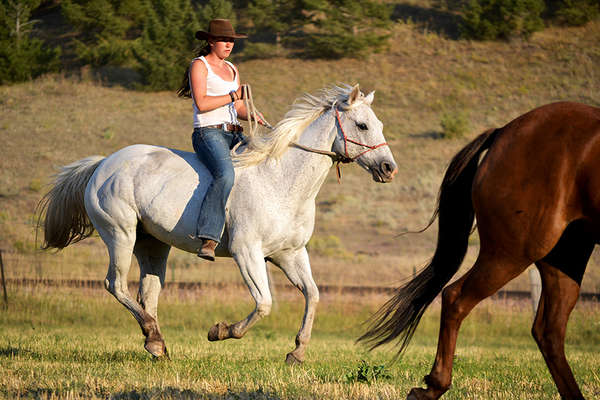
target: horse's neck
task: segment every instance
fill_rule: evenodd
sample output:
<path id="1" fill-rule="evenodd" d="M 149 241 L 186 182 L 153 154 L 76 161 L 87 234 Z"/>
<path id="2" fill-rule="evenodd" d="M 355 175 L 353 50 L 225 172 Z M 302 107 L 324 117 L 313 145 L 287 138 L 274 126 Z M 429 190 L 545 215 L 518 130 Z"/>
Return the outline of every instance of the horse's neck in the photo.
<path id="1" fill-rule="evenodd" d="M 281 181 L 276 183 L 281 190 L 285 190 L 289 196 L 306 201 L 314 200 L 332 165 L 331 157 L 292 147 L 282 157 L 279 163 L 274 164 L 270 167 L 276 170 L 274 174 Z M 335 125 L 329 113 L 325 113 L 308 126 L 297 141 L 300 145 L 320 150 L 330 151 L 335 137 Z"/>

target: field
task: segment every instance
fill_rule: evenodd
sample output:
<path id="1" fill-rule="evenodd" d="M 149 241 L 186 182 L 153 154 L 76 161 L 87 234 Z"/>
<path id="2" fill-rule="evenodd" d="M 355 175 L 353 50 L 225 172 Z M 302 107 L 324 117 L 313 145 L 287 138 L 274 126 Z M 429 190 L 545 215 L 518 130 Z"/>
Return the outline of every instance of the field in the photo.
<path id="1" fill-rule="evenodd" d="M 363 329 L 361 324 L 383 299 L 376 297 L 323 296 L 305 363 L 300 366 L 289 367 L 284 362 L 285 354 L 293 348 L 293 342 L 302 314 L 301 296 L 294 292 L 281 292 L 272 314 L 262 321 L 241 340 L 211 343 L 206 340 L 206 332 L 215 321 L 238 319 L 250 310 L 250 298 L 246 294 L 228 291 L 187 292 L 169 291 L 163 295 L 160 310 L 161 327 L 171 355 L 171 362 L 153 361 L 143 348 L 143 338 L 133 318 L 105 292 L 92 290 L 21 288 L 11 293 L 11 306 L 0 314 L 0 398 L 18 398 L 205 399 L 400 399 L 428 373 L 435 353 L 439 307 L 436 303 L 423 321 L 409 349 L 398 363 L 391 363 L 393 348 L 369 352 L 353 342 Z M 532 316 L 530 304 L 485 301 L 466 321 L 462 329 L 455 361 L 453 386 L 445 399 L 545 399 L 558 398 L 553 382 L 529 332 Z M 600 359 L 597 355 L 600 333 L 597 322 L 589 324 L 589 315 L 600 316 L 600 310 L 595 302 L 578 305 L 572 317 L 567 337 L 567 355 L 587 399 L 600 397 Z M 374 379 L 367 374 L 367 369 L 381 367 L 382 371 Z"/>
<path id="2" fill-rule="evenodd" d="M 364 329 L 360 324 L 387 299 L 383 294 L 353 298 L 337 292 L 323 295 L 305 365 L 289 369 L 282 361 L 291 349 L 302 311 L 301 295 L 291 290 L 277 289 L 273 313 L 239 342 L 207 343 L 206 330 L 216 321 L 239 319 L 251 310 L 251 301 L 246 289 L 231 289 L 242 282 L 236 267 L 229 258 L 210 264 L 175 249 L 169 258 L 167 282 L 201 282 L 227 285 L 223 292 L 212 289 L 189 292 L 166 289 L 160 299 L 161 326 L 172 356 L 171 363 L 153 362 L 143 349 L 143 338 L 134 320 L 108 293 L 100 290 L 20 286 L 12 283 L 19 278 L 63 280 L 70 279 L 102 280 L 106 274 L 107 254 L 97 235 L 57 253 L 41 253 L 35 231 L 35 209 L 58 167 L 93 154 L 109 154 L 129 144 L 146 143 L 191 150 L 191 104 L 168 92 L 150 93 L 132 91 L 120 86 L 123 71 L 82 69 L 61 75 L 49 75 L 30 82 L 0 87 L 0 247 L 9 284 L 9 308 L 0 312 L 0 397 L 160 399 L 182 398 L 241 399 L 317 398 L 380 399 L 401 398 L 428 373 L 436 350 L 439 304 L 428 311 L 409 350 L 399 363 L 390 363 L 395 350 L 390 347 L 370 353 L 353 342 Z M 317 285 L 395 287 L 430 258 L 435 246 L 436 226 L 422 234 L 397 236 L 404 231 L 421 229 L 431 217 L 442 176 L 450 157 L 485 128 L 502 125 L 534 107 L 559 100 L 571 100 L 600 106 L 600 20 L 579 28 L 549 28 L 525 41 L 483 43 L 453 40 L 411 21 L 397 22 L 389 50 L 364 60 L 314 61 L 284 58 L 238 62 L 242 80 L 252 83 L 256 105 L 271 122 L 277 122 L 297 96 L 337 82 L 360 83 L 364 91 L 376 90 L 374 110 L 385 126 L 384 130 L 400 170 L 393 183 L 379 185 L 355 165 L 344 166 L 341 186 L 332 171 L 318 197 L 316 229 L 308 249 Z M 559 398 L 529 331 L 533 317 L 530 303 L 487 301 L 477 308 L 461 329 L 452 389 L 445 399 Z M 600 311 L 596 303 L 579 303 L 572 316 L 567 337 L 567 355 L 586 397 L 600 397 Z M 582 284 L 583 292 L 600 293 L 600 254 L 596 248 Z M 453 139 L 442 138 L 442 122 L 467 120 L 464 135 Z M 362 370 L 385 365 L 384 375 L 370 384 L 352 381 Z M 462 273 L 472 264 L 480 244 L 474 233 Z M 507 289 L 528 290 L 528 275 L 524 274 L 507 285 Z M 272 269 L 272 278 L 278 289 L 287 281 L 279 271 Z M 128 278 L 135 281 L 138 270 L 134 265 Z"/>

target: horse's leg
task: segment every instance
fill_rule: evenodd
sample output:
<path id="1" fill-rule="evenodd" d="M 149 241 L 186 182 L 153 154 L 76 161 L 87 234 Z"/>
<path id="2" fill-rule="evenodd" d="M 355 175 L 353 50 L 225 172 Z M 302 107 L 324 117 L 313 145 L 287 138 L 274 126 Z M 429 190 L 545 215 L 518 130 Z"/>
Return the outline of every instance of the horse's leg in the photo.
<path id="1" fill-rule="evenodd" d="M 296 346 L 295 350 L 287 354 L 285 363 L 292 364 L 304 362 L 304 355 L 311 336 L 312 327 L 319 298 L 319 291 L 313 279 L 308 256 L 306 249 L 303 248 L 295 252 L 288 252 L 270 258 L 273 262 L 281 268 L 292 284 L 298 288 L 303 294 L 305 298 L 305 310 L 301 327 L 296 337 Z"/>
<path id="2" fill-rule="evenodd" d="M 508 282 L 524 271 L 531 262 L 512 258 L 501 258 L 488 255 L 482 252 L 473 267 L 461 278 L 444 289 L 442 293 L 442 302 L 441 319 L 436 358 L 430 374 L 425 377 L 426 389 L 418 388 L 413 388 L 406 399 L 437 399 L 450 388 L 451 383 L 453 360 L 458 332 L 462 321 L 479 302 L 493 294 Z"/>
<path id="3" fill-rule="evenodd" d="M 259 320 L 270 313 L 272 305 L 272 300 L 268 282 L 268 278 L 264 256 L 260 248 L 249 248 L 245 247 L 237 251 L 232 250 L 232 254 L 239 267 L 242 276 L 248 287 L 251 294 L 255 301 L 256 305 L 255 309 L 244 319 L 236 323 L 230 325 L 225 322 L 220 322 L 211 327 L 208 333 L 208 340 L 213 341 L 222 340 L 230 338 L 234 338 L 238 339 L 244 336 L 249 329 Z"/>
<path id="4" fill-rule="evenodd" d="M 160 357 L 166 354 L 166 348 L 162 347 L 148 346 L 156 342 L 153 339 L 160 335 L 157 324 L 154 318 L 147 313 L 139 303 L 132 298 L 127 286 L 127 276 L 131 263 L 131 259 L 136 238 L 135 227 L 129 230 L 121 230 L 111 225 L 109 230 L 102 227 L 98 227 L 98 232 L 107 246 L 110 258 L 109 267 L 105 281 L 105 287 L 115 298 L 129 310 L 140 326 L 142 331 L 146 338 L 145 349 L 154 356 Z"/>
<path id="5" fill-rule="evenodd" d="M 156 329 L 151 331 L 147 337 L 145 346 L 151 354 L 160 354 L 161 350 L 168 359 L 168 353 L 159 327 L 157 314 L 158 300 L 161 288 L 164 284 L 167 258 L 170 250 L 170 246 L 162 242 L 147 234 L 138 234 L 134 249 L 134 253 L 138 261 L 140 268 L 140 284 L 138 294 L 138 300 L 143 308 L 154 320 L 156 324 Z"/>
<path id="6" fill-rule="evenodd" d="M 583 399 L 583 398 L 564 353 L 564 340 L 568 318 L 577 301 L 579 293 L 579 285 L 565 274 L 544 261 L 538 261 L 537 265 L 542 277 L 542 292 L 535 320 L 532 329 L 532 333 L 544 358 L 560 394 L 563 399 Z"/>

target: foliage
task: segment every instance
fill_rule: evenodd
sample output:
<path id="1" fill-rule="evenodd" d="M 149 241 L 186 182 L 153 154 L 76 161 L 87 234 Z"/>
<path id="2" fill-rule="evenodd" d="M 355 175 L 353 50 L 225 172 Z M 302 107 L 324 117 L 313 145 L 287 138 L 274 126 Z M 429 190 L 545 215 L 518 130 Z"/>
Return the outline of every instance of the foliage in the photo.
<path id="1" fill-rule="evenodd" d="M 259 40 L 270 39 L 274 42 L 279 49 L 282 44 L 283 38 L 287 37 L 300 29 L 306 21 L 306 17 L 302 14 L 302 1 L 298 0 L 293 0 L 289 1 L 283 0 L 252 0 L 248 7 L 248 17 L 252 20 L 253 26 L 252 32 Z"/>
<path id="2" fill-rule="evenodd" d="M 96 66 L 111 64 L 116 65 L 124 65 L 131 60 L 135 39 L 141 34 L 141 26 L 145 17 L 143 0 L 125 0 L 121 1 L 113 0 L 62 0 L 61 5 L 63 14 L 67 20 L 79 33 L 78 39 L 74 39 L 77 55 L 83 62 Z"/>
<path id="3" fill-rule="evenodd" d="M 195 42 L 194 33 L 200 25 L 198 17 L 188 0 L 171 1 L 167 0 L 147 0 L 146 4 L 142 35 L 137 46 L 133 47 L 133 54 L 137 63 L 137 69 L 143 77 L 143 84 L 145 89 L 154 90 L 167 90 L 176 88 L 181 82 L 182 71 L 189 61 L 190 57 L 189 49 L 193 48 Z"/>
<path id="4" fill-rule="evenodd" d="M 452 139 L 455 138 L 460 138 L 465 136 L 469 129 L 469 119 L 466 113 L 459 111 L 447 111 L 443 113 L 440 123 L 443 131 L 442 134 L 444 138 Z"/>
<path id="5" fill-rule="evenodd" d="M 390 380 L 392 377 L 385 365 L 369 365 L 365 360 L 361 360 L 361 362 L 358 367 L 354 370 L 344 375 L 344 380 L 348 383 L 359 382 L 366 383 L 370 385 L 378 381 L 385 380 Z"/>
<path id="6" fill-rule="evenodd" d="M 41 0 L 27 0 L 21 1 L 1 0 L 0 5 L 0 84 L 23 81 L 36 77 L 44 73 L 59 70 L 59 63 L 60 49 L 47 47 L 40 39 L 30 37 L 36 20 L 30 20 L 31 12 L 39 6 Z"/>
<path id="7" fill-rule="evenodd" d="M 469 0 L 463 7 L 464 18 L 461 27 L 462 37 L 481 40 L 508 39 L 515 37 L 528 38 L 532 33 L 543 29 L 544 25 L 541 15 L 545 7 L 543 0 Z"/>
<path id="8" fill-rule="evenodd" d="M 315 32 L 308 32 L 308 37 L 305 54 L 310 57 L 323 58 L 363 57 L 370 53 L 382 50 L 387 44 L 391 22 L 391 9 L 389 5 L 371 0 L 305 0 L 304 4 L 309 16 L 308 23 L 314 26 Z"/>
<path id="9" fill-rule="evenodd" d="M 579 26 L 583 25 L 589 21 L 598 17 L 600 13 L 600 3 L 596 0 L 546 0 L 549 16 L 554 18 L 559 23 L 564 25 Z"/>
<path id="10" fill-rule="evenodd" d="M 78 0 L 65 0 L 62 6 L 64 15 L 80 32 L 81 38 L 76 41 L 78 55 L 85 62 L 95 66 L 110 65 L 120 65 L 131 66 L 142 75 L 142 88 L 152 90 L 164 90 L 176 88 L 180 82 L 182 73 L 190 59 L 191 51 L 197 44 L 194 35 L 199 28 L 207 29 L 209 20 L 216 18 L 226 18 L 236 21 L 231 3 L 226 0 L 211 0 L 198 9 L 193 7 L 191 0 L 139 0 L 111 1 L 95 0 L 90 1 Z"/>

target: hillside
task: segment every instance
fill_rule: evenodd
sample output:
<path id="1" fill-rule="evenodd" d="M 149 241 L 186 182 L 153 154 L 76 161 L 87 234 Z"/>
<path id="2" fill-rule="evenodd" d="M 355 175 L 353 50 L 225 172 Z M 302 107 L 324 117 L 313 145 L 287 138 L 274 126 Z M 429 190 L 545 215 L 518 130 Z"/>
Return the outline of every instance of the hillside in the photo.
<path id="1" fill-rule="evenodd" d="M 431 215 L 442 174 L 451 156 L 468 141 L 488 127 L 503 125 L 515 117 L 539 105 L 559 100 L 572 100 L 600 106 L 600 22 L 596 21 L 582 28 L 549 28 L 526 41 L 484 43 L 453 40 L 409 22 L 397 22 L 389 51 L 371 56 L 368 60 L 312 61 L 284 58 L 243 62 L 238 64 L 242 79 L 252 84 L 256 105 L 272 123 L 280 119 L 297 96 L 337 82 L 359 83 L 364 91 L 376 90 L 374 110 L 385 125 L 384 132 L 390 143 L 400 170 L 394 183 L 379 186 L 355 165 L 344 166 L 342 184 L 338 185 L 333 170 L 318 197 L 318 210 L 312 261 L 317 283 L 393 285 L 429 258 L 435 245 L 435 227 L 423 234 L 395 237 L 398 233 L 423 227 Z M 0 131 L 4 140 L 0 150 L 0 241 L 8 277 L 24 276 L 101 279 L 106 272 L 107 254 L 98 238 L 92 238 L 53 256 L 35 251 L 34 210 L 57 167 L 92 154 L 107 155 L 128 144 L 147 143 L 191 150 L 191 104 L 170 92 L 150 93 L 132 91 L 113 85 L 109 74 L 105 81 L 97 81 L 95 71 L 83 69 L 76 76 L 53 75 L 18 85 L 0 87 Z M 168 280 L 187 280 L 240 281 L 232 260 L 219 261 L 216 266 L 200 263 L 194 255 L 173 252 L 170 260 Z M 442 115 L 469 117 L 469 127 L 467 137 L 451 140 L 440 138 Z M 596 254 L 584 281 L 584 291 L 600 291 L 600 257 Z M 527 283 L 526 277 L 511 284 L 513 288 L 525 288 Z M 474 236 L 469 260 L 476 250 L 477 240 Z"/>

